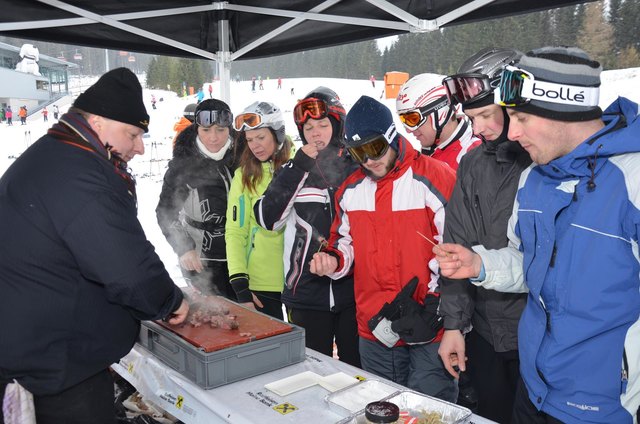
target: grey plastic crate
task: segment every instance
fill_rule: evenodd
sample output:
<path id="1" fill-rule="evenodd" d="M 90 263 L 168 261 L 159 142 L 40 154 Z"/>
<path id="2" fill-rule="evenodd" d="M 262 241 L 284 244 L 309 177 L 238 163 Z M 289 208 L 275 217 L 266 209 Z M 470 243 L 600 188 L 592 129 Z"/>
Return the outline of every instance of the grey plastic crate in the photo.
<path id="1" fill-rule="evenodd" d="M 291 332 L 273 336 L 217 351 L 207 353 L 195 347 L 179 336 L 151 321 L 142 322 L 138 343 L 167 365 L 205 389 L 210 389 L 291 365 L 305 360 L 305 344 L 304 329 L 293 324 Z"/>

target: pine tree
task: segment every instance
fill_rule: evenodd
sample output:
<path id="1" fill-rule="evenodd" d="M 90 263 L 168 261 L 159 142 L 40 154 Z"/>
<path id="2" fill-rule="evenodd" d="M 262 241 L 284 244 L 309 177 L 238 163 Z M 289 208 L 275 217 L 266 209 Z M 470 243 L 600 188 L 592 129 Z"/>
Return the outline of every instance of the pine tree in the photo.
<path id="1" fill-rule="evenodd" d="M 640 55 L 634 46 L 631 45 L 624 48 L 619 54 L 617 63 L 617 67 L 623 69 L 623 68 L 640 67 Z"/>
<path id="2" fill-rule="evenodd" d="M 603 68 L 608 69 L 612 68 L 615 63 L 615 55 L 613 51 L 614 41 L 613 30 L 611 26 L 605 19 L 601 1 L 587 4 L 582 26 L 577 37 L 577 45 L 587 52 L 593 58 L 599 61 L 603 66 Z"/>

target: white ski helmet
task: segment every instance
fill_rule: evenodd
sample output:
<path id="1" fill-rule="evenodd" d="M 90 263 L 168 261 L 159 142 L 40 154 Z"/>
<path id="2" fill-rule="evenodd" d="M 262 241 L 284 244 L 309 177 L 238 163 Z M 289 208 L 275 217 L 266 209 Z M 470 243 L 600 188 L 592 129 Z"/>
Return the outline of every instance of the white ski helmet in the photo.
<path id="1" fill-rule="evenodd" d="M 262 101 L 257 101 L 248 106 L 239 114 L 235 117 L 234 124 L 235 131 L 243 131 L 268 127 L 273 130 L 276 136 L 277 145 L 282 146 L 285 140 L 285 124 L 283 115 L 280 109 L 273 103 Z M 253 114 L 258 115 L 260 119 L 255 125 L 251 125 L 248 117 Z"/>
<path id="2" fill-rule="evenodd" d="M 450 107 L 445 88 L 435 79 L 433 74 L 426 73 L 417 75 L 410 79 L 402 86 L 396 99 L 396 111 L 401 116 L 401 120 L 406 128 L 410 131 L 414 130 L 424 124 L 430 115 L 432 115 L 431 123 L 432 127 L 437 133 L 437 140 L 442 129 L 454 114 L 455 110 Z M 408 125 L 402 115 L 406 114 L 413 111 L 418 111 L 423 118 L 415 125 Z"/>

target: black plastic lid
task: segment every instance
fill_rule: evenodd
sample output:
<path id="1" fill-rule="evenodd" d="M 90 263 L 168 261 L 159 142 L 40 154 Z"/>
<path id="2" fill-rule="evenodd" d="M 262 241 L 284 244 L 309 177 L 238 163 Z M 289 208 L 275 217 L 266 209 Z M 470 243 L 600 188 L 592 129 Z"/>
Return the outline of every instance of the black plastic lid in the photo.
<path id="1" fill-rule="evenodd" d="M 373 402 L 367 404 L 365 410 L 365 415 L 366 419 L 373 423 L 393 423 L 399 419 L 399 407 L 393 403 L 389 402 L 381 401 Z"/>

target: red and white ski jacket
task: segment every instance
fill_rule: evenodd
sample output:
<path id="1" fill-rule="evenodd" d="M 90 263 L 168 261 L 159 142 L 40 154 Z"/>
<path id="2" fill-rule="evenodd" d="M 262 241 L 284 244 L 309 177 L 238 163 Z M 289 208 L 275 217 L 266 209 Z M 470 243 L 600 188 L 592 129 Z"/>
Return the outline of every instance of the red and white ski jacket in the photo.
<path id="1" fill-rule="evenodd" d="M 419 284 L 413 298 L 422 304 L 427 292 L 433 292 L 437 287 L 438 267 L 432 252 L 433 245 L 423 238 L 419 232 L 437 244 L 442 241 L 446 204 L 452 192 L 455 181 L 455 173 L 448 165 L 424 155 L 415 150 L 405 138 L 400 137 L 398 155 L 394 168 L 384 177 L 378 180 L 371 179 L 361 168 L 349 176 L 336 192 L 336 215 L 332 225 L 327 251 L 334 253 L 339 257 L 338 269 L 329 277 L 336 279 L 343 277 L 353 269 L 359 335 L 370 340 L 376 340 L 367 325 L 369 319 L 379 312 L 385 302 L 391 302 L 399 291 L 415 276 L 419 277 Z"/>

